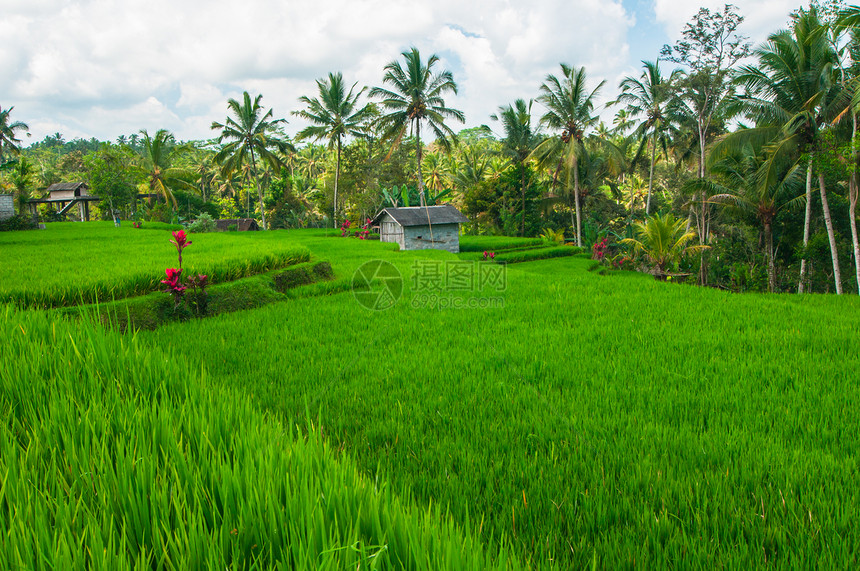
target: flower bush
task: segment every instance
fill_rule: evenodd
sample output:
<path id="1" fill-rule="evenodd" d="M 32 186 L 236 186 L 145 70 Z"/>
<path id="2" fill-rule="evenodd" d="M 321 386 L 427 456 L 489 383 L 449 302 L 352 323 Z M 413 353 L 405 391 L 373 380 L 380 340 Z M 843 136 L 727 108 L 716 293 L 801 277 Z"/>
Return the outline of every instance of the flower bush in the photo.
<path id="1" fill-rule="evenodd" d="M 592 248 L 592 259 L 602 262 L 606 259 L 607 251 L 608 247 L 608 238 L 604 237 L 601 241 L 595 242 Z"/>

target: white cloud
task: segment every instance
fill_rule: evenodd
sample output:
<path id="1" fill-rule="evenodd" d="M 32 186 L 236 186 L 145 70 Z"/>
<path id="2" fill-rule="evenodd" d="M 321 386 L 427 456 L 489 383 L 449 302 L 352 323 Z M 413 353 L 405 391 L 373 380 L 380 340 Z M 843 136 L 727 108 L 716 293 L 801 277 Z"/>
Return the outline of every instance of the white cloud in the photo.
<path id="1" fill-rule="evenodd" d="M 663 25 L 667 34 L 673 41 L 679 38 L 684 26 L 699 11 L 699 5 L 713 11 L 721 11 L 726 2 L 738 6 L 738 13 L 745 18 L 740 28 L 741 33 L 749 37 L 754 44 L 762 43 L 769 34 L 787 26 L 790 12 L 807 3 L 799 0 L 730 0 L 700 0 L 694 3 L 683 0 L 654 0 L 657 21 Z"/>
<path id="2" fill-rule="evenodd" d="M 468 126 L 489 122 L 489 114 L 517 98 L 533 98 L 547 73 L 558 73 L 559 62 L 586 67 L 593 86 L 602 78 L 609 79 L 603 98 L 612 97 L 618 77 L 637 68 L 641 54 L 631 55 L 627 38 L 635 19 L 619 0 L 537 0 L 519 3 L 508 0 L 437 0 L 432 3 L 422 0 L 331 0 L 327 2 L 300 2 L 296 0 L 205 0 L 5 0 L 0 27 L 0 106 L 15 106 L 15 118 L 30 123 L 35 141 L 59 129 L 68 138 L 79 135 L 111 139 L 143 129 L 169 128 L 181 139 L 212 137 L 209 125 L 225 118 L 227 97 L 240 97 L 243 90 L 265 94 L 263 103 L 291 121 L 287 132 L 295 132 L 303 125 L 288 113 L 299 108 L 298 96 L 316 94 L 315 79 L 340 70 L 347 81 L 371 86 L 380 84 L 384 65 L 414 44 L 425 56 L 436 52 L 442 59 L 438 67 L 452 70 L 461 92 L 448 103 L 466 112 Z M 783 24 L 792 5 L 782 0 L 737 0 L 751 30 L 764 30 L 761 37 Z M 655 17 L 673 39 L 696 9 L 679 0 L 655 0 Z"/>

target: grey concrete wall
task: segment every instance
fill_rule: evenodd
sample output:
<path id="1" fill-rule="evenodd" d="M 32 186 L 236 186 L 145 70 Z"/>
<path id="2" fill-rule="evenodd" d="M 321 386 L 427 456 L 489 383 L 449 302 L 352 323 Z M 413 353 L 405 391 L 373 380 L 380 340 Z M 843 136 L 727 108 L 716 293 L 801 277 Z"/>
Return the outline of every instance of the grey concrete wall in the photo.
<path id="1" fill-rule="evenodd" d="M 453 253 L 459 253 L 459 224 L 432 225 L 432 241 L 431 238 L 431 228 L 428 226 L 414 226 L 404 228 L 404 238 L 405 246 L 403 249 L 409 250 L 434 249 L 446 250 Z"/>
<path id="2" fill-rule="evenodd" d="M 0 194 L 0 221 L 8 219 L 15 215 L 13 194 Z"/>

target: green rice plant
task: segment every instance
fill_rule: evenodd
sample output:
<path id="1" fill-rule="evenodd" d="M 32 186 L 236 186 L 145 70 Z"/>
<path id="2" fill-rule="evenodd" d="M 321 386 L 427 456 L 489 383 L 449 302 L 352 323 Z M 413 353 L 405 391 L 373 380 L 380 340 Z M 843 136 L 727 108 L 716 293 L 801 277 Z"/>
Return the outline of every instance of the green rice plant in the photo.
<path id="1" fill-rule="evenodd" d="M 858 566 L 860 514 L 850 507 L 860 502 L 860 421 L 856 324 L 860 301 L 855 298 L 739 296 L 713 290 L 665 284 L 631 272 L 602 277 L 586 270 L 593 261 L 575 256 L 508 266 L 504 291 L 460 291 L 466 301 L 498 296 L 504 303 L 483 309 L 426 307 L 409 303 L 418 292 L 412 278 L 415 261 L 458 259 L 439 252 L 394 252 L 377 243 L 328 248 L 334 240 L 294 233 L 293 239 L 331 261 L 338 274 L 372 256 L 393 263 L 403 275 L 404 297 L 389 310 L 372 312 L 359 305 L 350 293 L 294 300 L 201 323 L 175 324 L 142 336 L 155 347 L 187 338 L 178 350 L 207 369 L 216 385 L 245 390 L 256 404 L 286 422 L 303 424 L 307 411 L 320 421 L 332 446 L 345 451 L 369 477 L 389 482 L 394 490 L 415 492 L 417 500 L 443 507 L 487 545 L 509 537 L 519 559 L 536 568 L 754 568 L 853 568 Z"/>
<path id="2" fill-rule="evenodd" d="M 464 235 L 459 237 L 460 249 L 461 252 L 472 252 L 497 251 L 521 248 L 538 247 L 544 246 L 544 242 L 539 238 L 523 238 L 500 236 L 476 236 Z"/>
<path id="3" fill-rule="evenodd" d="M 176 266 L 176 253 L 170 245 L 171 234 L 167 231 L 142 231 L 129 227 L 116 228 L 110 223 L 58 223 L 47 225 L 47 230 L 36 232 L 17 232 L 0 234 L 0 254 L 2 258 L 2 274 L 0 278 L 0 302 L 10 302 L 26 307 L 57 307 L 105 301 L 160 291 L 165 268 Z M 194 236 L 194 245 L 186 254 L 187 273 L 207 274 L 211 283 L 221 283 L 310 260 L 308 250 L 285 239 L 282 233 L 262 233 L 254 238 L 246 234 L 212 233 Z"/>
<path id="4" fill-rule="evenodd" d="M 384 481 L 366 479 L 343 454 L 338 459 L 313 422 L 304 434 L 255 408 L 242 390 L 213 384 L 204 368 L 166 351 L 145 348 L 136 338 L 110 335 L 86 320 L 74 323 L 49 319 L 45 314 L 0 307 L 0 334 L 5 341 L 0 357 L 0 489 L 0 569 L 361 569 L 519 569 L 519 565 L 506 550 L 491 553 L 451 521 L 439 505 L 422 509 L 406 494 L 399 498 Z"/>
<path id="5" fill-rule="evenodd" d="M 551 258 L 571 256 L 583 253 L 583 248 L 571 246 L 554 246 L 550 247 L 508 252 L 503 252 L 495 256 L 495 262 L 513 263 L 526 262 Z"/>

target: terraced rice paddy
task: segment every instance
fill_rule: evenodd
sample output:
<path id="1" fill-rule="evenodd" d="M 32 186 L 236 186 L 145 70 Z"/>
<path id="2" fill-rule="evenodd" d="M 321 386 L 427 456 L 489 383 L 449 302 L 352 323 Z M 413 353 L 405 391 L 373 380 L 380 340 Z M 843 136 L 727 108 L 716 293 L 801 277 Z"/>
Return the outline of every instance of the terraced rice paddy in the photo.
<path id="1" fill-rule="evenodd" d="M 461 304 L 413 304 L 429 288 L 416 274 L 477 263 L 472 253 L 396 252 L 387 244 L 329 237 L 325 232 L 279 232 L 243 237 L 264 252 L 267 244 L 308 251 L 313 259 L 331 261 L 337 280 L 296 289 L 295 298 L 257 309 L 169 325 L 133 338 L 87 328 L 79 337 L 52 316 L 6 309 L 3 333 L 15 349 L 2 353 L 0 483 L 0 517 L 11 532 L 0 551 L 10 562 L 17 551 L 65 554 L 53 562 L 86 560 L 82 544 L 151 566 L 204 561 L 235 567 L 342 568 L 586 568 L 852 568 L 860 565 L 860 501 L 857 321 L 860 302 L 853 297 L 740 295 L 669 284 L 631 273 L 597 274 L 586 257 L 568 256 L 505 266 L 504 287 L 429 287 L 438 299 L 461 299 Z M 362 263 L 372 260 L 389 261 L 403 276 L 401 300 L 385 311 L 368 311 L 345 286 Z M 143 509 L 162 525 L 141 532 L 135 522 Z M 129 502 L 109 501 L 127 487 L 132 490 Z M 290 520 L 289 532 L 266 532 Z M 47 483 L 36 493 L 26 479 Z"/>

